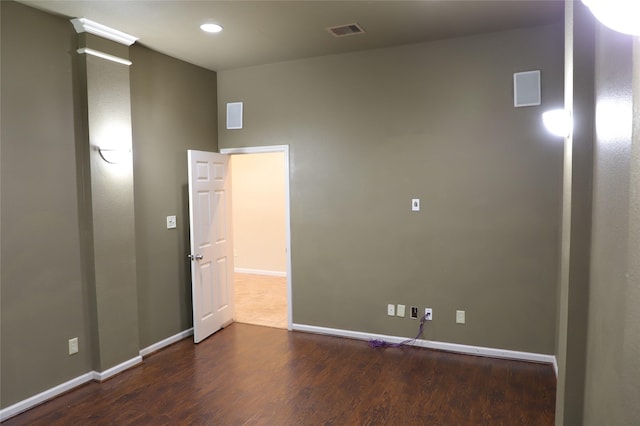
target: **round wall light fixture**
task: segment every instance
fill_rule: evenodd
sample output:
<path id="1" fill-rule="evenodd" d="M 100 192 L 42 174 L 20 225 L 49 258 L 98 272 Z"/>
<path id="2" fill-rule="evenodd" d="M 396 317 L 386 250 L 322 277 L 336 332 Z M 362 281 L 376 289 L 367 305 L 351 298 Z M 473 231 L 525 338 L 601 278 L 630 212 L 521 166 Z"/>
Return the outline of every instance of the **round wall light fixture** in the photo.
<path id="1" fill-rule="evenodd" d="M 547 111 L 542 114 L 542 120 L 545 127 L 548 131 L 556 136 L 565 137 L 569 136 L 572 126 L 572 121 L 568 112 L 563 109 L 556 109 L 554 110 Z"/>
<path id="2" fill-rule="evenodd" d="M 581 0 L 591 11 L 594 16 L 604 25 L 618 32 L 631 35 L 640 35 L 640 1 L 636 0 Z"/>

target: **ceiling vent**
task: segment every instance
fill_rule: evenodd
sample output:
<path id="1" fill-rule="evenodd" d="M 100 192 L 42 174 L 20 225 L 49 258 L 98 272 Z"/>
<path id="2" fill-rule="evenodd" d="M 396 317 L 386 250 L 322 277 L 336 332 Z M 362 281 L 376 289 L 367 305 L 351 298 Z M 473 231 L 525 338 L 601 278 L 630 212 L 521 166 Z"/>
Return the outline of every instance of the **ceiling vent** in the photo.
<path id="1" fill-rule="evenodd" d="M 334 37 L 343 37 L 361 34 L 365 33 L 364 29 L 357 23 L 343 25 L 327 28 L 327 31 L 331 33 Z"/>

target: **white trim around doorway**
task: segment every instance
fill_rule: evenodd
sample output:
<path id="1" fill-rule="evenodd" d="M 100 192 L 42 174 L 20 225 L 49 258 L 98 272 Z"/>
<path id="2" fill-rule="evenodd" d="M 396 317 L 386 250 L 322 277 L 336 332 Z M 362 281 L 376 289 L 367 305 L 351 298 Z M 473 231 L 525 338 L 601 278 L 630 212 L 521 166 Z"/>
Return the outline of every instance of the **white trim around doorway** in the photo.
<path id="1" fill-rule="evenodd" d="M 286 250 L 286 262 L 287 294 L 287 329 L 291 332 L 293 328 L 292 313 L 292 284 L 291 261 L 291 246 L 290 203 L 290 179 L 289 156 L 289 145 L 273 145 L 271 146 L 259 146 L 235 148 L 226 148 L 220 149 L 220 153 L 230 155 L 280 152 L 284 152 L 285 174 L 285 208 Z"/>

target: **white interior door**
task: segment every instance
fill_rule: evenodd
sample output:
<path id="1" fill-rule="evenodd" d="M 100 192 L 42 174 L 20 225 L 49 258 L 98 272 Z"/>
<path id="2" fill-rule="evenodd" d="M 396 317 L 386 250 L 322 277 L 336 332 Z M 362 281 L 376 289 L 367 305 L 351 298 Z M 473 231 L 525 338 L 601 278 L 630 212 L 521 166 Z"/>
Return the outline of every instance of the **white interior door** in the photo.
<path id="1" fill-rule="evenodd" d="M 232 239 L 230 178 L 229 167 L 229 156 L 217 153 L 189 150 L 188 156 L 190 224 L 190 250 L 192 282 L 194 341 L 198 343 L 233 320 L 233 254 Z"/>

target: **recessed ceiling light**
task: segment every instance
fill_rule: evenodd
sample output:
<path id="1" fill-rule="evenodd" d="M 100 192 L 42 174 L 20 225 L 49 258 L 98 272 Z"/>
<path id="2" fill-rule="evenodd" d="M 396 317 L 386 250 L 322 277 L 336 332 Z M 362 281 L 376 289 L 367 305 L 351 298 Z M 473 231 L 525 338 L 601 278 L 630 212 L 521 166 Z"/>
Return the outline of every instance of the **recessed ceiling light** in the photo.
<path id="1" fill-rule="evenodd" d="M 209 23 L 205 23 L 200 26 L 200 29 L 206 32 L 211 33 L 218 33 L 222 31 L 223 27 L 217 24 Z"/>

